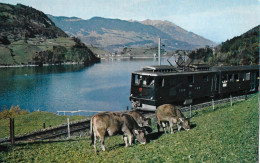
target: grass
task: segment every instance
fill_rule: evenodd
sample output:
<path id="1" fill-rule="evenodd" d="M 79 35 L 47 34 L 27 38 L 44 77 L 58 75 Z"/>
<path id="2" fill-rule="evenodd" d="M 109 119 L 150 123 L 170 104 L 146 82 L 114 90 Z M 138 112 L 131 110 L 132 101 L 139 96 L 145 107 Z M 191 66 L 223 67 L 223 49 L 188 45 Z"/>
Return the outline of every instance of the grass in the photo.
<path id="1" fill-rule="evenodd" d="M 33 132 L 38 130 L 43 129 L 43 123 L 45 123 L 46 128 L 51 127 L 57 126 L 58 125 L 67 123 L 67 117 L 69 117 L 69 118 L 71 122 L 77 120 L 83 119 L 87 117 L 82 116 L 59 116 L 55 114 L 48 112 L 32 112 L 32 113 L 24 115 L 21 115 L 14 118 L 15 126 L 15 135 L 19 135 L 28 133 Z M 9 119 L 3 119 L 5 120 L 0 120 L 0 138 L 4 138 L 9 136 Z"/>
<path id="2" fill-rule="evenodd" d="M 0 162 L 76 162 L 258 162 L 258 156 L 258 93 L 246 101 L 234 103 L 232 107 L 228 104 L 220 105 L 216 106 L 215 112 L 212 108 L 206 108 L 196 112 L 195 116 L 191 120 L 193 128 L 189 131 L 176 132 L 175 134 L 160 134 L 152 133 L 150 142 L 144 146 L 138 143 L 126 148 L 120 135 L 107 138 L 105 143 L 107 151 L 102 153 L 98 142 L 98 155 L 95 154 L 92 146 L 90 146 L 90 141 L 88 137 L 82 138 L 76 138 L 68 140 L 32 142 L 26 143 L 19 143 L 14 146 L 6 145 L 2 145 L 2 152 L 0 152 Z M 154 130 L 157 122 L 153 118 L 152 123 Z"/>

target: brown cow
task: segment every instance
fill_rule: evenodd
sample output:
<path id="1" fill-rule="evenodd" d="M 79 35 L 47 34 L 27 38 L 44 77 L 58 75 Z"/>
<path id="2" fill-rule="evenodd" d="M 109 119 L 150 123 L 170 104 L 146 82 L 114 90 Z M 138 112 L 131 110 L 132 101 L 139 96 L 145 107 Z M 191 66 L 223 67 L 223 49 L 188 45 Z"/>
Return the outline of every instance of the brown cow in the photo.
<path id="1" fill-rule="evenodd" d="M 134 118 L 140 127 L 146 126 L 151 127 L 151 119 L 149 118 L 144 117 L 142 114 L 134 110 L 132 111 L 127 112 L 127 114 L 128 114 Z"/>
<path id="2" fill-rule="evenodd" d="M 142 128 L 138 126 L 137 122 L 130 116 L 127 114 L 115 112 L 105 112 L 103 113 L 99 113 L 93 116 L 91 120 L 91 125 L 90 132 L 92 143 L 90 144 L 94 144 L 95 153 L 96 151 L 97 153 L 96 146 L 96 141 L 98 137 L 101 143 L 101 147 L 104 152 L 105 148 L 104 141 L 106 133 L 110 136 L 118 134 L 125 135 L 124 139 L 126 147 L 128 146 L 129 141 L 129 145 L 132 145 L 133 138 L 136 136 L 138 140 L 141 144 L 145 144 L 146 140 L 144 132 Z M 128 138 L 128 142 L 127 141 Z"/>
<path id="3" fill-rule="evenodd" d="M 182 127 L 183 128 L 186 130 L 189 130 L 190 128 L 189 120 L 185 118 L 185 117 L 181 112 L 179 108 L 179 107 L 169 104 L 165 104 L 158 107 L 156 112 L 157 122 L 157 127 L 158 133 L 161 125 L 163 127 L 165 134 L 166 132 L 166 131 L 165 127 L 168 122 L 170 126 L 170 130 L 172 134 L 174 133 L 173 128 L 173 124 L 177 124 L 178 128 L 178 131 L 180 131 Z"/>

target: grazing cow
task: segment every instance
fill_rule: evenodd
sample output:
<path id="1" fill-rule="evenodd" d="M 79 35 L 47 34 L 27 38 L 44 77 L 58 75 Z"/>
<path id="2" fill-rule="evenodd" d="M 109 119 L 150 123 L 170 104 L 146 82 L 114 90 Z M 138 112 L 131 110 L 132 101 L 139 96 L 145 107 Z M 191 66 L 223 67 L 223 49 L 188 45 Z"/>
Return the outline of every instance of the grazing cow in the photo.
<path id="1" fill-rule="evenodd" d="M 185 118 L 183 114 L 181 112 L 179 108 L 179 107 L 169 104 L 165 104 L 158 107 L 156 112 L 157 122 L 157 127 L 158 133 L 161 125 L 163 127 L 165 134 L 166 132 L 166 131 L 165 127 L 168 122 L 169 124 L 170 130 L 172 134 L 174 133 L 173 128 L 173 124 L 177 124 L 178 130 L 179 132 L 183 127 L 185 130 L 189 130 L 190 128 L 189 120 Z"/>
<path id="2" fill-rule="evenodd" d="M 133 138 L 137 136 L 137 140 L 142 144 L 146 144 L 146 140 L 144 132 L 142 128 L 138 126 L 137 122 L 130 116 L 128 114 L 112 112 L 105 112 L 103 113 L 99 113 L 93 116 L 91 120 L 91 125 L 90 132 L 92 143 L 90 144 L 94 144 L 95 153 L 96 151 L 97 153 L 96 146 L 96 141 L 98 137 L 102 145 L 101 146 L 102 150 L 105 151 L 105 148 L 104 141 L 106 133 L 110 136 L 118 134 L 125 135 L 124 137 L 123 137 L 127 148 L 128 144 L 129 141 L 129 145 L 132 145 Z M 128 138 L 128 143 L 127 141 Z"/>
<path id="3" fill-rule="evenodd" d="M 136 111 L 130 111 L 126 113 L 128 114 L 134 118 L 140 127 L 146 126 L 151 127 L 151 119 L 149 118 L 144 117 L 142 114 Z"/>

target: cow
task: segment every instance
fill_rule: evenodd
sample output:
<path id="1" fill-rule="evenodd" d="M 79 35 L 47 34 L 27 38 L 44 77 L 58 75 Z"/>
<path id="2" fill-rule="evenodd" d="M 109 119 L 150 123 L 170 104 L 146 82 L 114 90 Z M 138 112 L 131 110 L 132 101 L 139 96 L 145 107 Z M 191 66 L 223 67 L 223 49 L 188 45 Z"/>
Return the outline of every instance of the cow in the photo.
<path id="1" fill-rule="evenodd" d="M 151 119 L 149 118 L 144 117 L 142 114 L 134 110 L 130 111 L 126 113 L 128 114 L 134 118 L 140 127 L 142 127 L 146 126 L 151 127 Z"/>
<path id="2" fill-rule="evenodd" d="M 106 133 L 110 136 L 118 134 L 124 135 L 123 137 L 125 144 L 125 146 L 132 145 L 133 138 L 136 137 L 138 141 L 142 144 L 146 144 L 146 139 L 143 128 L 141 128 L 133 118 L 129 115 L 124 113 L 112 112 L 102 112 L 104 113 L 99 113 L 95 115 L 91 118 L 90 132 L 91 138 L 91 145 L 94 144 L 94 149 L 97 154 L 96 145 L 96 141 L 98 137 L 102 145 L 101 146 L 102 150 L 105 151 L 105 148 L 104 141 Z"/>
<path id="3" fill-rule="evenodd" d="M 173 125 L 177 123 L 178 131 L 180 131 L 182 127 L 183 128 L 186 130 L 188 130 L 190 129 L 190 125 L 189 120 L 185 118 L 185 117 L 181 112 L 179 107 L 169 104 L 166 104 L 159 106 L 156 111 L 157 123 L 157 129 L 159 134 L 160 126 L 164 127 L 163 128 L 165 133 L 166 133 L 166 129 L 165 128 L 167 123 L 169 123 L 170 130 L 172 134 L 174 133 L 173 129 Z"/>

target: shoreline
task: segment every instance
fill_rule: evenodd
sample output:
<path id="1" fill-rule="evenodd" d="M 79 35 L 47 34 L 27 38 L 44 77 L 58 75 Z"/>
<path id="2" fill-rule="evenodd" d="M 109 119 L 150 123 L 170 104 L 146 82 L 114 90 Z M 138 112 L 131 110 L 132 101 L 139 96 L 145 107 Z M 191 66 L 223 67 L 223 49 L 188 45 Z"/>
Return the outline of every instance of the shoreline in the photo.
<path id="1" fill-rule="evenodd" d="M 19 65 L 0 65 L 0 68 L 11 68 L 26 67 L 39 67 L 48 66 L 52 66 L 67 65 L 77 65 L 90 64 L 94 64 L 99 62 L 88 63 L 80 62 L 63 62 L 65 63 L 53 64 L 49 63 L 51 64 L 43 64 L 42 66 L 35 64 Z"/>

